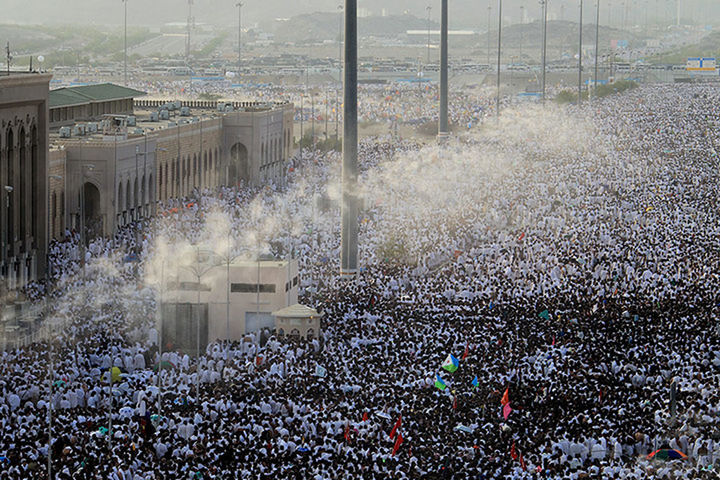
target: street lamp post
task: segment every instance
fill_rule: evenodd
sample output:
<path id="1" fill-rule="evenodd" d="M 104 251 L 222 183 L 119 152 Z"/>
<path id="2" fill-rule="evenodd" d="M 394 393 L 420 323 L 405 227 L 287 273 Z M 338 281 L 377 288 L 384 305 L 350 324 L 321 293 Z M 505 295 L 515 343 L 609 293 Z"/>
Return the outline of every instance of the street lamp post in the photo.
<path id="1" fill-rule="evenodd" d="M 127 4 L 128 0 L 122 0 L 124 4 L 124 83 L 126 87 L 128 84 L 127 57 L 128 59 L 127 52 Z"/>
<path id="2" fill-rule="evenodd" d="M 242 26 L 241 19 L 242 21 L 241 13 L 244 3 L 239 2 L 235 5 L 238 7 L 238 49 L 237 70 L 237 74 L 238 78 L 240 77 L 241 67 L 241 33 L 242 29 L 241 24 Z"/>
<path id="3" fill-rule="evenodd" d="M 430 15 L 431 13 L 432 7 L 428 5 L 426 8 L 427 14 L 427 30 L 428 34 L 427 39 L 427 63 L 429 66 L 430 62 L 431 37 L 431 19 Z"/>
<path id="4" fill-rule="evenodd" d="M 497 87 L 496 110 L 496 118 L 499 119 L 500 115 L 500 102 L 501 80 L 501 50 L 502 28 L 502 0 L 498 0 L 499 17 L 498 24 L 498 44 L 497 67 Z"/>
<path id="5" fill-rule="evenodd" d="M 582 104 L 582 58 L 583 54 L 582 50 L 583 42 L 583 0 L 579 0 L 579 42 L 578 65 L 578 105 Z"/>
<path id="6" fill-rule="evenodd" d="M 339 137 L 339 108 L 340 104 L 339 99 L 339 93 L 342 88 L 342 38 L 343 15 L 342 14 L 344 9 L 343 5 L 338 5 L 339 16 L 338 39 L 338 47 L 339 51 L 338 64 L 338 87 L 336 88 L 335 109 L 335 140 L 338 141 Z"/>
<path id="7" fill-rule="evenodd" d="M 600 0 L 596 0 L 596 32 L 595 53 L 594 76 L 595 79 L 594 84 L 594 95 L 597 95 L 598 81 L 598 68 L 599 46 L 599 33 L 600 11 Z"/>
<path id="8" fill-rule="evenodd" d="M 543 22 L 542 29 L 542 75 L 542 101 L 545 105 L 546 93 L 546 68 L 547 46 L 547 28 L 548 8 L 547 4 L 549 0 L 539 0 L 540 4 L 542 7 Z"/>
<path id="9" fill-rule="evenodd" d="M 10 196 L 14 189 L 12 186 L 6 185 L 4 188 L 6 199 L 6 215 L 5 217 L 8 224 L 8 232 L 10 231 Z M 7 233 L 7 242 L 5 242 L 5 236 L 2 234 L 0 234 L 0 238 L 3 242 L 2 246 L 1 259 L 5 264 L 6 262 L 9 269 L 9 264 L 7 256 L 7 247 L 13 240 L 9 237 L 9 233 Z M 4 276 L 4 270 L 2 273 Z"/>

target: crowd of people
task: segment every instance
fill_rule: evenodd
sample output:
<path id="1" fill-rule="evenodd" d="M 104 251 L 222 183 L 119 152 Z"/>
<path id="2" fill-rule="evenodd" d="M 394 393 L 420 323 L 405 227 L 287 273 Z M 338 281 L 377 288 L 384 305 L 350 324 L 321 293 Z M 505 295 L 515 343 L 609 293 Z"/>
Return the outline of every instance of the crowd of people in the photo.
<path id="1" fill-rule="evenodd" d="M 152 479 L 305 478 L 664 479 L 715 478 L 720 454 L 717 435 L 720 418 L 720 374 L 718 218 L 717 92 L 713 87 L 651 85 L 574 108 L 519 106 L 440 147 L 381 136 L 361 141 L 360 274 L 350 281 L 340 279 L 340 154 L 303 150 L 290 165 L 287 185 L 221 187 L 162 205 L 158 216 L 121 229 L 112 239 L 94 239 L 86 250 L 72 231 L 51 248 L 53 283 L 32 288 L 35 299 L 49 298 L 45 321 L 59 325 L 54 338 L 0 355 L 0 477 L 9 479 L 46 478 L 49 453 L 53 479 Z M 252 332 L 244 341 L 213 341 L 199 358 L 162 347 L 157 326 L 158 264 L 178 263 L 182 245 L 221 245 L 217 238 L 232 238 L 231 252 L 297 257 L 300 267 L 300 302 L 323 311 L 322 334 L 313 341 Z M 647 459 L 657 449 L 683 451 L 683 460 Z"/>

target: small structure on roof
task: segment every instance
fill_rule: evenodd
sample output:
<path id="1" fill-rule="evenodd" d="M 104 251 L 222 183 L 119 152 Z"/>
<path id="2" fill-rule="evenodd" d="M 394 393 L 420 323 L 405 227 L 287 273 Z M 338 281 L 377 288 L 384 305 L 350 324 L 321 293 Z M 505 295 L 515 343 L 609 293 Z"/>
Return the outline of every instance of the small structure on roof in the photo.
<path id="1" fill-rule="evenodd" d="M 278 336 L 283 337 L 286 335 L 292 338 L 304 338 L 310 340 L 319 336 L 321 327 L 321 319 L 323 315 L 313 308 L 298 304 L 295 304 L 272 313 L 275 318 L 275 329 Z"/>

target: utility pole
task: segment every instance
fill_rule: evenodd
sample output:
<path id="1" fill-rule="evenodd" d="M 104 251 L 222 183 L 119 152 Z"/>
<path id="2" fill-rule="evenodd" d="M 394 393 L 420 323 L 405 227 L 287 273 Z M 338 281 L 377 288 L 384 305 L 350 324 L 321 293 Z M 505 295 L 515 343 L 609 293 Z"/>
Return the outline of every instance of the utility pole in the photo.
<path id="1" fill-rule="evenodd" d="M 583 42 L 583 34 L 582 30 L 583 24 L 583 0 L 579 0 L 579 6 L 580 10 L 579 15 L 579 42 L 578 65 L 578 105 L 582 104 L 582 58 L 583 50 L 582 52 Z"/>
<path id="2" fill-rule="evenodd" d="M 599 33 L 600 11 L 600 0 L 596 0 L 596 32 L 595 53 L 594 76 L 595 80 L 594 85 L 594 95 L 597 96 L 598 80 L 598 69 L 599 47 Z"/>
<path id="3" fill-rule="evenodd" d="M 428 5 L 426 8 L 427 14 L 427 29 L 428 33 L 427 42 L 427 63 L 429 66 L 430 60 L 431 38 L 431 19 L 430 15 L 431 13 L 432 7 Z"/>
<path id="4" fill-rule="evenodd" d="M 244 3 L 239 2 L 235 5 L 238 7 L 238 49 L 237 70 L 237 74 L 238 78 L 240 77 L 241 67 L 241 40 L 242 24 L 241 19 L 242 21 L 241 13 Z"/>
<path id="5" fill-rule="evenodd" d="M 440 69 L 440 112 L 438 135 L 441 139 L 449 135 L 448 116 L 448 0 L 442 0 L 441 9 L 441 36 Z"/>
<path id="6" fill-rule="evenodd" d="M 128 46 L 127 43 L 127 8 L 128 0 L 122 0 L 124 4 L 124 83 L 127 87 L 128 83 L 127 58 L 128 60 L 127 51 Z"/>
<path id="7" fill-rule="evenodd" d="M 357 124 L 357 0 L 345 0 L 345 47 L 344 70 L 344 125 L 342 179 L 343 184 L 341 256 L 341 276 L 350 277 L 356 275 L 358 268 L 358 212 L 357 197 L 357 139 L 358 135 Z"/>
<path id="8" fill-rule="evenodd" d="M 502 0 L 498 0 L 499 17 L 498 26 L 498 44 L 497 67 L 497 87 L 496 110 L 496 117 L 499 121 L 500 113 L 500 103 L 501 81 L 501 50 L 502 28 Z"/>
<path id="9" fill-rule="evenodd" d="M 193 0 L 188 0 L 188 15 L 187 19 L 186 48 L 185 50 L 186 62 L 189 67 L 190 61 L 191 37 L 191 33 L 192 25 L 194 22 L 192 15 L 192 10 Z"/>
<path id="10" fill-rule="evenodd" d="M 542 43 L 542 101 L 545 105 L 546 95 L 546 69 L 547 47 L 547 28 L 548 6 L 547 4 L 548 0 L 539 0 L 543 10 Z"/>

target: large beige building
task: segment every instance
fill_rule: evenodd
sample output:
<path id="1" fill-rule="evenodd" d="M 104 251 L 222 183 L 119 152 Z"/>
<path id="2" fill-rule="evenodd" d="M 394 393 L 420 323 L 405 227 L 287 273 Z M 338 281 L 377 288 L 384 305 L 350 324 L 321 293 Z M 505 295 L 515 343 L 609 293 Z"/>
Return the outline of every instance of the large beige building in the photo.
<path id="1" fill-rule="evenodd" d="M 211 189 L 221 185 L 283 183 L 287 172 L 287 164 L 293 153 L 293 104 L 286 103 L 235 102 L 221 105 L 211 102 L 172 102 L 152 100 L 133 100 L 134 110 L 128 111 L 129 98 L 143 93 L 106 83 L 98 86 L 65 89 L 50 94 L 53 118 L 58 119 L 54 125 L 64 125 L 50 134 L 54 153 L 51 173 L 64 172 L 65 182 L 51 184 L 51 198 L 55 198 L 58 206 L 50 211 L 65 213 L 52 215 L 51 231 L 56 235 L 66 228 L 79 229 L 83 223 L 89 235 L 111 235 L 118 227 L 155 212 L 159 202 L 190 196 L 201 189 Z M 93 98 L 82 105 L 66 104 L 86 97 Z"/>
<path id="2" fill-rule="evenodd" d="M 51 75 L 13 73 L 9 75 L 3 72 L 0 76 L 0 284 L 14 290 L 43 275 L 45 271 L 47 243 L 47 210 L 48 150 L 48 94 Z"/>
<path id="3" fill-rule="evenodd" d="M 162 290 L 162 322 L 163 342 L 185 350 L 192 350 L 196 345 L 199 319 L 201 345 L 220 339 L 240 340 L 248 333 L 265 328 L 275 330 L 275 318 L 272 313 L 297 303 L 299 278 L 297 260 L 234 261 L 230 265 L 212 262 L 212 255 L 206 252 L 198 255 L 207 259 L 170 274 L 165 278 Z"/>

